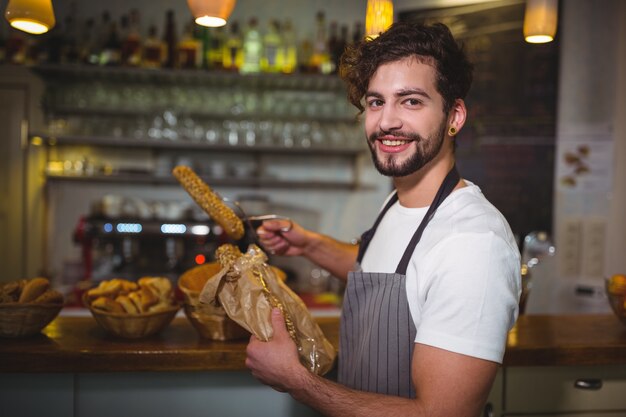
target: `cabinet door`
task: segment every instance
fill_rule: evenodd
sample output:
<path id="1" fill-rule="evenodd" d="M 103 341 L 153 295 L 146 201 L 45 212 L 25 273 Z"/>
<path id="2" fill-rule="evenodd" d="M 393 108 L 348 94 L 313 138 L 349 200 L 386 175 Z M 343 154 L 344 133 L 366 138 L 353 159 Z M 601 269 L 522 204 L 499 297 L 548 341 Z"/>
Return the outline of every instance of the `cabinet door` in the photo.
<path id="1" fill-rule="evenodd" d="M 591 366 L 587 367 L 514 367 L 505 369 L 505 392 L 504 407 L 505 413 L 531 413 L 536 414 L 561 412 L 565 413 L 582 412 L 592 412 L 595 416 L 597 412 L 626 410 L 626 366 Z"/>
<path id="2" fill-rule="evenodd" d="M 496 417 L 501 416 L 502 412 L 503 384 L 503 369 L 500 369 L 496 376 L 491 390 L 482 416 L 487 417 Z"/>

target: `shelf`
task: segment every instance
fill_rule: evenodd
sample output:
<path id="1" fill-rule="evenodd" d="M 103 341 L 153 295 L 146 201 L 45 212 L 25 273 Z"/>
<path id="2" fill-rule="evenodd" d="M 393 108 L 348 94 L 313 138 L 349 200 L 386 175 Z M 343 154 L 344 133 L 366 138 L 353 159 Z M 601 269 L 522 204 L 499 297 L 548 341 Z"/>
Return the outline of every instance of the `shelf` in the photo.
<path id="1" fill-rule="evenodd" d="M 125 83 L 153 83 L 161 85 L 187 85 L 225 88 L 270 89 L 320 91 L 341 91 L 346 89 L 343 82 L 337 75 L 307 74 L 298 73 L 290 74 L 251 74 L 243 75 L 236 72 L 197 70 L 167 69 L 156 69 L 92 66 L 76 65 L 45 65 L 32 67 L 33 71 L 45 79 L 66 80 L 71 83 L 82 81 L 92 82 L 101 80 Z"/>
<path id="2" fill-rule="evenodd" d="M 68 135 L 58 136 L 46 134 L 32 133 L 31 137 L 43 137 L 48 146 L 68 145 L 78 146 L 118 147 L 144 149 L 161 149 L 207 151 L 213 152 L 259 154 L 294 155 L 314 155 L 318 156 L 331 155 L 348 156 L 355 157 L 365 152 L 365 148 L 343 148 L 321 147 L 286 147 L 255 145 L 251 146 L 238 146 L 216 145 L 188 140 L 169 141 L 165 140 L 138 140 L 125 138 L 107 137 L 77 136 Z"/>
<path id="3" fill-rule="evenodd" d="M 315 189 L 338 190 L 370 189 L 374 187 L 367 185 L 363 185 L 352 182 L 308 181 L 296 181 L 273 178 L 265 178 L 261 177 L 251 178 L 221 178 L 203 177 L 204 180 L 213 187 L 245 187 L 258 188 L 262 187 L 290 189 Z M 148 174 L 124 174 L 83 176 L 77 175 L 55 174 L 46 174 L 47 180 L 52 183 L 59 182 L 105 183 L 149 184 L 154 185 L 178 185 L 178 182 L 172 177 L 161 177 Z"/>

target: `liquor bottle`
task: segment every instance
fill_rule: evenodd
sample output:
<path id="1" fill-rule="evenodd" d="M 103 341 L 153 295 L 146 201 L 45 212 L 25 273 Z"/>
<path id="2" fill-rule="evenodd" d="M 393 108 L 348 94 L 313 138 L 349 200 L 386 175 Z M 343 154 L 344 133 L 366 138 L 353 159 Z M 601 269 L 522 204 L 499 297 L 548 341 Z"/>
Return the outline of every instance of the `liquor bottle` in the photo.
<path id="1" fill-rule="evenodd" d="M 286 74 L 295 72 L 298 65 L 298 57 L 297 38 L 290 19 L 288 19 L 284 22 L 282 31 L 284 56 L 283 65 L 281 71 Z"/>
<path id="2" fill-rule="evenodd" d="M 95 32 L 96 33 L 93 45 L 92 53 L 90 55 L 90 64 L 99 65 L 101 56 L 104 46 L 107 42 L 109 37 L 111 25 L 111 17 L 109 11 L 103 11 L 101 15 L 100 20 L 97 24 Z"/>
<path id="3" fill-rule="evenodd" d="M 6 42 L 6 62 L 14 64 L 22 65 L 26 62 L 27 49 L 27 45 L 25 37 L 22 31 L 10 28 L 9 35 Z"/>
<path id="4" fill-rule="evenodd" d="M 223 66 L 225 70 L 237 71 L 241 68 L 243 61 L 242 39 L 240 34 L 238 22 L 235 21 L 231 23 L 231 30 L 224 44 L 223 62 Z"/>
<path id="5" fill-rule="evenodd" d="M 123 35 L 122 52 L 122 61 L 123 65 L 136 67 L 140 65 L 142 56 L 141 47 L 140 22 L 140 14 L 138 9 L 132 9 L 129 14 L 128 23 L 128 27 L 126 31 Z"/>
<path id="6" fill-rule="evenodd" d="M 120 65 L 121 61 L 121 43 L 118 31 L 118 27 L 115 22 L 111 22 L 110 26 L 109 35 L 107 40 L 103 47 L 102 51 L 100 55 L 100 65 L 109 66 L 115 66 Z"/>
<path id="7" fill-rule="evenodd" d="M 224 40 L 225 42 L 224 27 L 219 27 L 217 28 L 212 28 L 207 30 L 208 34 L 209 41 L 208 60 L 208 64 L 209 68 L 214 69 L 222 69 L 224 65 Z"/>
<path id="8" fill-rule="evenodd" d="M 142 61 L 141 65 L 146 68 L 159 68 L 164 65 L 166 57 L 166 45 L 157 36 L 157 29 L 155 25 L 151 25 L 148 32 L 148 36 L 142 46 Z"/>
<path id="9" fill-rule="evenodd" d="M 166 46 L 166 54 L 165 67 L 172 68 L 176 65 L 176 49 L 177 43 L 176 36 L 175 19 L 175 15 L 174 10 L 169 9 L 166 13 L 166 18 L 164 35 L 163 40 Z"/>
<path id="10" fill-rule="evenodd" d="M 256 73 L 260 72 L 260 66 L 263 50 L 263 46 L 261 34 L 258 28 L 258 20 L 254 17 L 249 20 L 248 26 L 244 34 L 242 47 L 243 49 L 243 63 L 239 71 L 244 74 L 251 73 Z"/>
<path id="11" fill-rule="evenodd" d="M 186 26 L 180 41 L 177 46 L 176 54 L 177 58 L 176 67 L 186 69 L 192 69 L 199 68 L 201 63 L 201 44 L 193 37 L 193 25 L 196 24 L 192 21 Z"/>
<path id="12" fill-rule="evenodd" d="M 357 21 L 356 23 L 355 21 L 354 28 L 352 38 L 352 44 L 361 42 L 364 38 L 364 34 L 363 27 L 361 22 Z"/>
<path id="13" fill-rule="evenodd" d="M 332 21 L 329 26 L 328 47 L 327 45 L 330 60 L 331 70 L 332 74 L 336 72 L 339 56 L 342 52 L 339 52 L 340 44 L 339 46 L 340 40 L 338 30 L 338 25 L 336 21 Z"/>
<path id="14" fill-rule="evenodd" d="M 94 30 L 95 20 L 92 18 L 88 18 L 82 23 L 81 27 L 78 42 L 78 59 L 80 63 L 87 64 L 92 63 L 91 61 L 97 59 L 91 56 L 92 52 L 95 47 L 95 35 Z"/>
<path id="15" fill-rule="evenodd" d="M 196 24 L 192 19 L 191 25 L 193 26 L 193 38 L 197 41 L 200 46 L 199 48 L 200 58 L 200 67 L 203 69 L 209 69 L 209 64 L 208 60 L 209 56 L 209 49 L 210 45 L 209 32 L 208 27 Z"/>
<path id="16" fill-rule="evenodd" d="M 281 37 L 279 23 L 275 19 L 270 22 L 269 28 L 263 39 L 263 54 L 261 60 L 261 71 L 273 73 L 279 72 L 284 68 L 285 54 L 285 49 L 283 43 L 283 38 Z"/>
<path id="17" fill-rule="evenodd" d="M 334 67 L 333 72 L 336 73 L 339 68 L 341 55 L 342 55 L 344 51 L 347 44 L 348 38 L 348 25 L 342 25 L 340 30 L 340 34 L 337 36 L 337 26 L 336 22 L 332 22 L 330 31 L 331 35 L 329 39 L 329 50 L 332 62 Z"/>
<path id="18" fill-rule="evenodd" d="M 5 25 L 4 24 L 0 24 L 0 64 L 4 63 L 6 59 L 6 42 L 5 38 L 4 29 Z"/>
<path id="19" fill-rule="evenodd" d="M 62 63 L 77 63 L 79 54 L 77 43 L 78 31 L 76 24 L 75 7 L 72 7 L 64 20 L 64 25 L 62 35 L 62 41 L 63 45 L 62 50 Z M 72 6 L 75 6 L 75 3 L 71 3 Z"/>
<path id="20" fill-rule="evenodd" d="M 324 73 L 326 74 L 332 72 L 330 57 L 328 50 L 328 43 L 327 36 L 325 15 L 323 11 L 319 11 L 316 16 L 316 30 L 313 45 L 313 52 L 311 57 L 309 66 L 316 72 Z"/>

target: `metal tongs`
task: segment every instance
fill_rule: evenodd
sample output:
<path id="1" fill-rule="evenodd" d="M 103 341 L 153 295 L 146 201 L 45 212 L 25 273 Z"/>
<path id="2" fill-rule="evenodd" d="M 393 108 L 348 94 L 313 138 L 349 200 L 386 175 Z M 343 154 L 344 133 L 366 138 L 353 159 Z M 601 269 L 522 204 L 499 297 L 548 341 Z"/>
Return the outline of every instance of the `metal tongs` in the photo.
<path id="1" fill-rule="evenodd" d="M 258 234 L 256 233 L 256 229 L 252 226 L 252 221 L 279 220 L 285 220 L 289 222 L 288 226 L 281 228 L 279 232 L 285 233 L 290 231 L 293 227 L 293 223 L 292 219 L 288 217 L 275 214 L 269 214 L 252 216 L 248 216 L 238 201 L 227 198 L 220 195 L 216 193 L 224 202 L 228 204 L 232 207 L 236 209 L 236 213 L 241 220 L 245 222 L 251 232 L 253 236 L 254 240 L 258 242 L 259 238 Z"/>

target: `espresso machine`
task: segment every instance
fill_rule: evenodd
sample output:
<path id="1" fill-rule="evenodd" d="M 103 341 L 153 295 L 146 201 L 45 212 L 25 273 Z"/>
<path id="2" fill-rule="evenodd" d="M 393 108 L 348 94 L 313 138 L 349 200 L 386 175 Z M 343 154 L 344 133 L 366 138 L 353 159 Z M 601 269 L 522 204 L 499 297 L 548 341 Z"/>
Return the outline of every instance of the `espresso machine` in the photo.
<path id="1" fill-rule="evenodd" d="M 135 280 L 143 276 L 165 276 L 175 282 L 183 272 L 197 265 L 213 261 L 215 249 L 228 240 L 221 227 L 190 205 L 177 202 L 149 202 L 115 196 L 107 196 L 94 204 L 89 214 L 80 218 L 73 234 L 74 243 L 80 245 L 84 269 L 82 279 L 86 281 L 97 281 L 119 278 Z"/>

